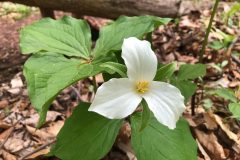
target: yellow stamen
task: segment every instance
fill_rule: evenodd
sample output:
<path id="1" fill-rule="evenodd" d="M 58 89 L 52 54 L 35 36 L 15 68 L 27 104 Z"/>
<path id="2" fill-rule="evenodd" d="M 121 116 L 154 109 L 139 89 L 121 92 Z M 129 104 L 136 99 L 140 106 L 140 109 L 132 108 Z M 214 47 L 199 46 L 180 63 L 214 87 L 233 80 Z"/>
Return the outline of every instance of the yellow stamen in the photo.
<path id="1" fill-rule="evenodd" d="M 142 94 L 148 91 L 149 89 L 149 82 L 145 81 L 140 81 L 142 82 L 138 82 L 136 85 L 136 90 L 137 92 Z"/>

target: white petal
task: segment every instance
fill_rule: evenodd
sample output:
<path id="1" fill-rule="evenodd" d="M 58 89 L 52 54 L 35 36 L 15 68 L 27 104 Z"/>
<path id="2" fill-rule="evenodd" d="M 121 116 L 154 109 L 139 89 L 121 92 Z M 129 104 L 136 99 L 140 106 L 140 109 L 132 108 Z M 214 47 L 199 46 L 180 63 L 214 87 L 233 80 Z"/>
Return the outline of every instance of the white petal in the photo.
<path id="1" fill-rule="evenodd" d="M 98 89 L 95 98 L 92 103 L 89 109 L 89 111 L 93 111 L 99 113 L 99 114 L 111 119 L 120 119 L 126 117 L 132 113 L 133 113 L 139 104 L 141 102 L 142 98 L 134 92 L 134 84 L 129 79 L 125 78 L 122 78 L 118 79 L 112 79 L 107 82 L 103 83 Z"/>
<path id="2" fill-rule="evenodd" d="M 154 79 L 157 69 L 157 58 L 155 54 L 152 50 L 151 48 L 151 44 L 147 41 L 142 41 L 134 37 L 131 37 L 124 40 L 122 48 L 122 57 L 124 60 L 127 67 L 127 74 L 130 80 L 137 81 L 151 81 Z"/>
<path id="3" fill-rule="evenodd" d="M 184 101 L 184 97 L 182 96 L 180 91 L 175 87 L 167 83 L 161 82 L 157 82 L 153 81 L 148 92 L 142 96 L 146 101 L 150 109 L 159 122 L 167 126 L 171 129 L 173 129 L 176 127 L 176 123 L 184 111 L 185 109 Z"/>

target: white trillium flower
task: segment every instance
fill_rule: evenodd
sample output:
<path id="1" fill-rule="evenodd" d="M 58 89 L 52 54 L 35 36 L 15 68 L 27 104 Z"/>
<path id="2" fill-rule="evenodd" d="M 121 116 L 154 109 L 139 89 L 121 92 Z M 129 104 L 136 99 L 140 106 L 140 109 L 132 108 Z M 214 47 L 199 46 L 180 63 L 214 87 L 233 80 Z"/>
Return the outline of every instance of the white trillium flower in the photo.
<path id="1" fill-rule="evenodd" d="M 142 41 L 134 37 L 131 37 L 124 40 L 122 47 L 122 57 L 127 67 L 127 74 L 128 78 L 114 78 L 102 84 L 98 89 L 95 97 L 88 111 L 93 111 L 110 119 L 121 119 L 128 116 L 134 112 L 144 98 L 147 103 L 150 110 L 151 110 L 158 121 L 172 129 L 176 128 L 176 123 L 183 112 L 185 110 L 184 99 L 179 90 L 175 87 L 167 83 L 154 81 L 153 80 L 156 74 L 157 68 L 157 58 L 153 51 L 152 51 L 150 43 L 147 41 Z"/>

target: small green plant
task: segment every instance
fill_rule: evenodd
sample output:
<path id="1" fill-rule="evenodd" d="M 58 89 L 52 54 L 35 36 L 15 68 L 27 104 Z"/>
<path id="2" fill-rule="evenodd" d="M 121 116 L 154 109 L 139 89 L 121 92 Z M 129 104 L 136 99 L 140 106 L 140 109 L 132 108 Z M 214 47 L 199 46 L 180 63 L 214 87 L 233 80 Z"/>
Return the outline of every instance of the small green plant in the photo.
<path id="1" fill-rule="evenodd" d="M 15 20 L 21 19 L 27 16 L 31 13 L 32 9 L 33 8 L 23 5 L 19 4 L 15 4 L 8 2 L 3 2 L 0 7 L 1 7 L 0 12 L 0 16 L 3 16 L 12 14 L 10 18 L 17 19 Z M 11 13 L 15 13 L 13 14 Z"/>
<path id="2" fill-rule="evenodd" d="M 230 11 L 228 11 L 223 14 L 223 18 L 224 22 L 230 26 L 233 26 L 234 24 L 234 20 L 233 22 L 232 18 L 236 13 L 240 11 L 240 3 L 238 2 L 234 3 L 233 6 L 228 10 Z M 239 20 L 237 23 L 235 22 L 236 24 L 235 25 L 239 26 Z"/>
<path id="3" fill-rule="evenodd" d="M 111 148 L 124 121 L 131 124 L 132 133 L 131 138 L 132 146 L 139 160 L 154 159 L 184 160 L 188 159 L 192 160 L 197 159 L 197 147 L 195 142 L 191 135 L 188 124 L 184 119 L 180 117 L 185 108 L 184 101 L 185 97 L 185 103 L 196 90 L 196 86 L 192 81 L 194 79 L 205 75 L 206 69 L 205 65 L 201 64 L 192 65 L 188 64 L 180 66 L 179 72 L 176 72 L 176 63 L 166 64 L 167 65 L 158 64 L 156 56 L 152 50 L 149 42 L 141 39 L 152 32 L 157 26 L 167 24 L 171 19 L 149 16 L 142 16 L 138 17 L 121 17 L 114 22 L 104 27 L 100 31 L 100 36 L 92 50 L 92 45 L 90 28 L 85 21 L 67 17 L 57 20 L 46 18 L 22 29 L 20 35 L 20 46 L 23 54 L 33 54 L 24 65 L 24 74 L 27 80 L 29 96 L 32 104 L 40 114 L 39 127 L 44 124 L 47 112 L 50 105 L 57 95 L 65 88 L 80 80 L 102 73 L 105 81 L 100 87 L 96 88 L 96 95 L 93 102 L 82 102 L 77 106 L 72 115 L 66 122 L 57 137 L 57 141 L 50 153 L 64 160 L 76 160 L 80 159 L 89 160 L 95 160 L 100 159 L 106 155 Z"/>
<path id="4" fill-rule="evenodd" d="M 240 120 L 240 87 L 234 92 L 233 90 L 225 88 L 221 88 L 207 92 L 210 94 L 215 95 L 224 99 L 228 101 L 228 108 L 231 113 L 232 113 L 234 119 L 235 118 L 239 120 Z"/>

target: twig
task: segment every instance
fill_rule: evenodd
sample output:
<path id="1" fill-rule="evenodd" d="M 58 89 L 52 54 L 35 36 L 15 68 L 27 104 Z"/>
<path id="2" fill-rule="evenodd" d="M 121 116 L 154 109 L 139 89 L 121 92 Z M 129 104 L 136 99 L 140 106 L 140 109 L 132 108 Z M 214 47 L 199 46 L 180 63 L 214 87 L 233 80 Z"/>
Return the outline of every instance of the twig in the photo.
<path id="1" fill-rule="evenodd" d="M 196 91 L 191 98 L 191 114 L 194 115 L 195 115 L 195 107 L 196 103 L 195 105 L 196 95 Z"/>
<path id="2" fill-rule="evenodd" d="M 96 76 L 93 76 L 93 81 L 94 89 L 94 93 L 96 93 L 98 86 L 96 79 Z"/>
<path id="3" fill-rule="evenodd" d="M 236 57 L 232 55 L 231 56 L 231 57 L 233 60 L 234 61 L 239 65 L 240 65 L 240 60 Z"/>
<path id="4" fill-rule="evenodd" d="M 31 152 L 25 155 L 20 158 L 19 159 L 19 160 L 23 160 L 28 157 L 41 150 L 52 144 L 56 142 L 56 139 L 55 139 L 51 141 L 45 144 L 44 144 L 41 146 L 37 148 Z"/>
<path id="5" fill-rule="evenodd" d="M 208 39 L 212 26 L 212 25 L 216 11 L 217 11 L 217 8 L 220 0 L 216 0 L 214 6 L 211 16 L 208 26 L 205 37 L 203 43 L 202 49 L 199 55 L 199 61 L 201 64 L 203 60 L 203 56 L 205 52 L 208 41 Z"/>
<path id="6" fill-rule="evenodd" d="M 75 88 L 76 87 L 70 86 L 71 89 L 75 92 L 77 96 L 77 100 L 80 101 L 81 101 L 81 96 L 79 92 L 80 91 Z"/>

